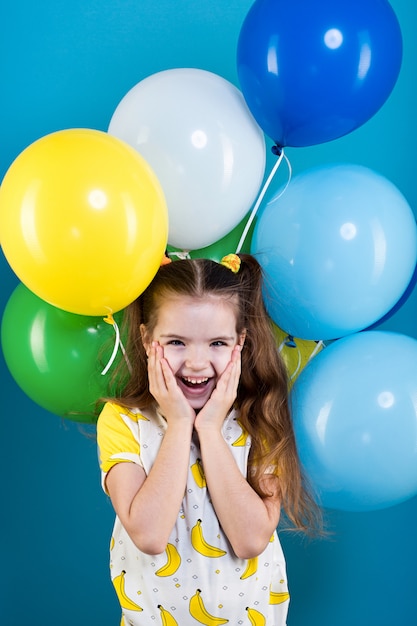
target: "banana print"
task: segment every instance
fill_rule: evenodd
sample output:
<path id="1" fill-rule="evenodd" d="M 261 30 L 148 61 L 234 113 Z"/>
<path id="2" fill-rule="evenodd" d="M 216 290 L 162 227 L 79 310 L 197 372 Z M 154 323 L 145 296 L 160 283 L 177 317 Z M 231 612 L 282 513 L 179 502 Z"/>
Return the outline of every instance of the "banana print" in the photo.
<path id="1" fill-rule="evenodd" d="M 113 584 L 121 606 L 123 609 L 135 611 L 142 611 L 143 609 L 129 598 L 128 597 L 125 592 L 125 585 L 124 578 L 126 572 L 123 570 L 120 574 L 113 579 Z"/>
<path id="2" fill-rule="evenodd" d="M 278 535 L 275 531 L 259 558 L 243 559 L 236 557 L 229 545 L 213 509 L 201 459 L 199 441 L 196 436 L 191 442 L 187 479 L 184 495 L 175 523 L 163 553 L 158 555 L 149 555 L 135 548 L 117 516 L 110 540 L 110 569 L 124 619 L 119 626 L 192 626 L 213 626 L 285 624 L 289 604 L 286 583 L 285 562 Z M 148 475 L 157 457 L 159 443 L 163 441 L 166 425 L 165 420 L 152 410 L 143 410 L 143 420 L 132 410 L 117 410 L 113 407 L 105 418 L 106 431 L 102 431 L 105 445 L 102 468 L 103 481 L 114 461 L 141 463 Z M 226 419 L 222 431 L 224 439 L 242 474 L 247 475 L 247 462 L 250 451 L 250 436 L 246 436 L 238 420 L 238 413 L 233 409 Z"/>
<path id="3" fill-rule="evenodd" d="M 224 624 L 228 623 L 229 620 L 224 618 L 216 617 L 210 614 L 206 609 L 201 596 L 201 590 L 197 589 L 195 594 L 191 597 L 189 605 L 190 615 L 196 620 L 202 624 L 206 626 L 220 626 Z"/>
<path id="4" fill-rule="evenodd" d="M 248 614 L 249 619 L 252 626 L 265 626 L 266 624 L 266 619 L 264 615 L 255 609 L 247 607 L 246 609 Z"/>
<path id="5" fill-rule="evenodd" d="M 202 531 L 202 522 L 199 518 L 191 531 L 191 540 L 193 548 L 198 552 L 203 555 L 212 558 L 216 558 L 221 557 L 227 554 L 224 550 L 208 544 L 204 538 Z"/>
<path id="6" fill-rule="evenodd" d="M 162 622 L 162 626 L 178 626 L 178 623 L 170 612 L 165 609 L 164 609 L 162 605 L 158 605 L 158 609 L 160 610 Z"/>
<path id="7" fill-rule="evenodd" d="M 253 558 L 247 560 L 247 566 L 245 570 L 241 576 L 240 577 L 241 580 L 245 579 L 251 576 L 256 573 L 258 566 L 258 557 L 253 557 Z"/>
<path id="8" fill-rule="evenodd" d="M 170 576 L 174 574 L 178 569 L 181 563 L 181 558 L 176 548 L 172 543 L 168 543 L 165 551 L 167 556 L 167 563 L 156 571 L 155 574 L 158 576 Z"/>
<path id="9" fill-rule="evenodd" d="M 204 488 L 207 486 L 205 476 L 200 457 L 199 459 L 198 457 L 195 463 L 191 465 L 191 472 L 194 479 L 199 488 Z"/>
<path id="10" fill-rule="evenodd" d="M 282 592 L 276 592 L 270 591 L 270 604 L 280 604 L 288 600 L 290 596 L 289 592 L 288 591 Z"/>

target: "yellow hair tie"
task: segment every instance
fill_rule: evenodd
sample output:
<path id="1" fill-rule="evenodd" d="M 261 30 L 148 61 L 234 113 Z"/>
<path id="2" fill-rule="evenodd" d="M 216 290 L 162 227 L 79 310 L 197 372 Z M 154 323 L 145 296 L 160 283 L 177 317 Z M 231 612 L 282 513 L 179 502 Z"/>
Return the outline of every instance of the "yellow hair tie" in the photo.
<path id="1" fill-rule="evenodd" d="M 221 264 L 229 269 L 234 273 L 238 273 L 240 268 L 241 262 L 241 260 L 239 256 L 233 253 L 232 253 L 225 256 L 221 259 L 220 264 Z"/>

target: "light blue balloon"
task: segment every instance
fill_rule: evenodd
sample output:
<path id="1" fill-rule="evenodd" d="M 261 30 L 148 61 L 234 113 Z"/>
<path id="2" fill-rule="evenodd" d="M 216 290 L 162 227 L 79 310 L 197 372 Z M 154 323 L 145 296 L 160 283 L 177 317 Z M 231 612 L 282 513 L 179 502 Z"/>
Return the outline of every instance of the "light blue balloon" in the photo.
<path id="1" fill-rule="evenodd" d="M 301 462 L 318 496 L 318 500 L 324 507 L 352 511 L 364 511 L 385 508 L 401 502 L 417 494 L 417 340 L 402 334 L 379 331 L 366 331 L 335 341 L 318 354 L 303 370 L 295 382 L 291 394 L 295 434 Z"/>
<path id="2" fill-rule="evenodd" d="M 270 316 L 278 326 L 293 336 L 308 340 L 335 339 L 367 328 L 385 315 L 398 301 L 408 286 L 417 262 L 417 231 L 415 217 L 405 198 L 392 182 L 370 169 L 359 165 L 339 164 L 316 167 L 295 176 L 281 197 L 276 193 L 259 215 L 252 239 L 251 251 L 259 260 L 265 272 L 265 301 Z"/>

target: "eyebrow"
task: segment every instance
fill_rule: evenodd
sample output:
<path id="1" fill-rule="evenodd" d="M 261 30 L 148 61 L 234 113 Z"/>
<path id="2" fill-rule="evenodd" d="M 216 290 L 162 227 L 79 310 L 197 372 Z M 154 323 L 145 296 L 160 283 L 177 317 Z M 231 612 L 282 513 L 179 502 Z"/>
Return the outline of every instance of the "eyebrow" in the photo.
<path id="1" fill-rule="evenodd" d="M 169 339 L 173 339 L 173 338 L 186 341 L 188 338 L 177 334 L 173 334 L 171 333 L 169 334 L 164 334 L 160 335 L 160 338 Z M 210 341 L 232 341 L 236 338 L 232 336 L 219 336 L 217 337 L 213 337 L 208 340 Z"/>

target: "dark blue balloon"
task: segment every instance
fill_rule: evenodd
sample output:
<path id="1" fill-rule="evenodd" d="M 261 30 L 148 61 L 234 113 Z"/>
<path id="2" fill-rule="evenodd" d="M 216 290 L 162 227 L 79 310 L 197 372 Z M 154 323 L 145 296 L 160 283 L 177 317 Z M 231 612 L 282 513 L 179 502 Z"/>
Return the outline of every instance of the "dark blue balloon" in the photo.
<path id="1" fill-rule="evenodd" d="M 333 140 L 351 132 L 371 118 L 386 101 L 397 80 L 402 60 L 402 39 L 400 27 L 393 9 L 386 0 L 284 0 L 257 0 L 248 12 L 240 32 L 237 51 L 237 68 L 241 89 L 250 110 L 263 131 L 280 146 L 300 147 L 318 144 Z"/>

